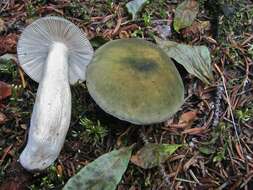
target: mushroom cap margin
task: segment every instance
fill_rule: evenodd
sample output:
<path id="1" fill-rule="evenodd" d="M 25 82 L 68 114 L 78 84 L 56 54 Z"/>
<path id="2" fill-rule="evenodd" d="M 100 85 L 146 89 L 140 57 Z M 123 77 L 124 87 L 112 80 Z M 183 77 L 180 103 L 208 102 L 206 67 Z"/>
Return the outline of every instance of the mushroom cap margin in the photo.
<path id="1" fill-rule="evenodd" d="M 84 81 L 86 77 L 85 73 L 87 65 L 89 64 L 94 52 L 92 47 L 89 41 L 86 37 L 84 33 L 75 25 L 71 22 L 63 18 L 54 16 L 47 16 L 34 21 L 32 24 L 28 25 L 22 33 L 17 45 L 17 49 L 18 59 L 20 64 L 23 69 L 31 78 L 39 83 L 43 75 L 43 66 L 46 62 L 47 58 L 51 45 L 55 42 L 61 42 L 65 44 L 68 48 L 69 58 L 68 56 L 69 72 L 69 80 L 70 84 L 74 84 L 79 80 Z"/>

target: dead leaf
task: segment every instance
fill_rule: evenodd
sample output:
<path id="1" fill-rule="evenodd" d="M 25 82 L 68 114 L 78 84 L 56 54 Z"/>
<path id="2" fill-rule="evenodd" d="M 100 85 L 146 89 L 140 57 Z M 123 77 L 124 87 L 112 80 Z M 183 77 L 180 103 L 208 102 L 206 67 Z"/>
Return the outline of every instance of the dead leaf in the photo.
<path id="1" fill-rule="evenodd" d="M 184 146 L 181 144 L 160 144 L 148 143 L 142 148 L 134 155 L 131 158 L 131 162 L 140 167 L 147 169 L 155 167 L 164 162 L 168 159 L 168 157 L 174 153 L 178 148 Z"/>
<path id="2" fill-rule="evenodd" d="M 211 56 L 209 50 L 206 46 L 192 46 L 184 44 L 180 44 L 172 41 L 166 40 L 162 40 L 156 37 L 155 38 L 155 39 L 158 45 L 165 51 L 167 55 L 183 66 L 189 73 L 194 75 L 207 84 L 211 84 L 214 78 L 213 76 L 211 62 Z"/>
<path id="3" fill-rule="evenodd" d="M 196 128 L 193 128 L 187 129 L 182 132 L 183 134 L 194 135 L 202 134 L 207 132 L 209 130 L 205 127 L 200 127 Z"/>
<path id="4" fill-rule="evenodd" d="M 0 55 L 8 52 L 11 53 L 15 53 L 16 51 L 16 46 L 18 38 L 17 34 L 11 33 L 6 36 L 0 36 Z"/>
<path id="5" fill-rule="evenodd" d="M 62 165 L 58 164 L 56 168 L 57 174 L 57 176 L 62 177 L 63 175 L 63 169 Z"/>
<path id="6" fill-rule="evenodd" d="M 197 111 L 190 111 L 183 113 L 180 118 L 179 120 L 179 124 L 185 124 L 189 126 L 195 119 L 197 115 Z"/>
<path id="7" fill-rule="evenodd" d="M 63 190 L 82 189 L 89 189 L 98 190 L 102 189 L 107 190 L 114 190 L 117 186 L 126 170 L 132 153 L 132 147 L 125 147 L 118 150 L 114 150 L 101 156 L 81 169 L 76 175 L 69 179 L 65 186 L 64 186 Z"/>
<path id="8" fill-rule="evenodd" d="M 7 118 L 4 114 L 0 112 L 0 124 L 4 124 L 6 122 Z"/>
<path id="9" fill-rule="evenodd" d="M 1 56 L 0 57 L 0 61 L 4 60 L 2 61 L 8 61 L 12 60 L 16 62 L 17 62 L 17 58 L 15 54 L 9 54 L 7 53 Z"/>
<path id="10" fill-rule="evenodd" d="M 197 35 L 203 34 L 206 31 L 210 30 L 210 21 L 194 21 L 192 25 L 191 26 L 186 28 L 181 31 L 183 32 L 181 32 L 184 38 L 189 37 L 193 37 Z"/>
<path id="11" fill-rule="evenodd" d="M 129 2 L 126 4 L 127 9 L 130 14 L 132 14 L 132 19 L 135 20 L 137 16 L 137 14 L 142 8 L 146 2 L 148 0 L 133 0 Z"/>
<path id="12" fill-rule="evenodd" d="M 4 99 L 10 96 L 11 96 L 11 86 L 4 82 L 0 81 L 0 100 Z"/>
<path id="13" fill-rule="evenodd" d="M 199 10 L 199 6 L 197 1 L 195 0 L 186 0 L 182 2 L 182 3 L 177 6 L 175 13 L 174 21 L 173 24 L 175 31 L 179 32 L 179 30 L 186 27 L 191 26 L 196 17 Z"/>

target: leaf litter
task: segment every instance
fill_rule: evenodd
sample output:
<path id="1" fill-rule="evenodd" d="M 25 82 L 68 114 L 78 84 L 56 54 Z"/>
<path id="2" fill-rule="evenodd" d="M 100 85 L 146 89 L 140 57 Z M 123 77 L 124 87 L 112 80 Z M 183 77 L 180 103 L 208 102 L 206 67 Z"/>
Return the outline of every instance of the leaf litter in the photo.
<path id="1" fill-rule="evenodd" d="M 249 21 L 244 19 L 251 15 L 252 2 L 241 1 L 236 3 L 236 17 L 223 16 L 221 11 L 218 17 L 212 12 L 221 6 L 218 1 L 210 5 L 208 0 L 203 2 L 209 6 L 202 7 L 201 2 L 198 9 L 200 10 L 190 27 L 179 29 L 180 33 L 176 33 L 172 30 L 171 36 L 166 37 L 181 44 L 206 45 L 209 49 L 212 56 L 212 71 L 214 78 L 211 85 L 207 85 L 187 74 L 182 76 L 186 87 L 186 101 L 181 110 L 165 124 L 160 124 L 145 127 L 145 135 L 150 143 L 161 144 L 188 144 L 187 148 L 180 148 L 163 163 L 163 169 L 156 167 L 150 170 L 143 169 L 130 163 L 118 186 L 119 190 L 132 189 L 182 189 L 189 188 L 194 189 L 198 188 L 207 189 L 238 189 L 243 188 L 252 190 L 252 180 L 253 176 L 251 171 L 253 167 L 252 136 L 252 120 L 245 111 L 252 106 L 252 44 L 252 28 Z M 61 189 L 71 176 L 100 156 L 114 148 L 116 139 L 120 137 L 120 146 L 137 143 L 139 148 L 134 148 L 139 150 L 142 139 L 139 135 L 139 128 L 120 121 L 101 117 L 102 113 L 90 99 L 87 93 L 83 90 L 85 85 L 78 85 L 73 87 L 76 95 L 72 98 L 75 106 L 75 112 L 64 148 L 59 158 L 54 165 L 42 173 L 28 174 L 17 169 L 17 158 L 26 140 L 26 133 L 29 126 L 29 116 L 31 112 L 37 85 L 25 75 L 24 80 L 27 84 L 22 93 L 15 97 L 2 100 L 0 110 L 8 118 L 0 128 L 0 147 L 6 150 L 12 145 L 11 152 L 7 154 L 0 149 L 0 157 L 4 158 L 0 167 L 0 190 L 3 182 L 7 188 L 15 188 L 19 187 L 21 181 L 23 188 L 52 189 Z M 150 1 L 137 13 L 136 20 L 132 20 L 131 15 L 127 13 L 126 5 L 129 1 L 111 1 L 103 4 L 90 1 L 79 1 L 93 11 L 87 12 L 90 19 L 83 20 L 65 10 L 74 7 L 83 7 L 70 5 L 68 1 L 60 2 L 51 0 L 50 4 L 44 1 L 28 1 L 24 3 L 11 1 L 0 2 L 1 10 L 1 17 L 4 21 L 4 30 L 1 34 L 1 38 L 6 42 L 5 38 L 11 38 L 15 40 L 7 40 L 6 46 L 1 47 L 0 55 L 7 53 L 16 53 L 15 46 L 16 40 L 10 34 L 18 36 L 25 26 L 32 20 L 43 15 L 63 15 L 74 22 L 87 33 L 89 38 L 99 37 L 107 41 L 113 39 L 135 37 L 141 37 L 149 40 L 153 39 L 153 27 L 143 23 L 143 11 L 150 10 L 151 23 L 166 19 L 167 10 L 171 15 L 181 1 Z M 84 129 L 78 124 L 80 116 L 87 115 L 95 121 L 100 120 L 101 124 L 105 122 L 109 130 L 108 136 L 104 140 L 104 144 L 92 144 L 85 141 Z M 241 147 L 235 139 L 235 129 L 229 126 L 223 136 L 219 134 L 213 146 L 218 149 L 214 152 L 209 150 L 208 154 L 201 153 L 199 147 L 209 147 L 203 143 L 212 141 L 212 131 L 221 127 L 220 122 L 224 122 L 227 127 L 231 122 L 231 111 L 226 102 L 230 101 L 234 119 L 235 127 L 240 138 Z M 13 68 L 16 73 L 18 67 L 14 66 L 0 73 L 0 80 L 18 86 L 23 83 L 20 79 L 9 74 Z M 197 116 L 190 123 L 179 117 L 192 110 L 196 110 Z M 222 83 L 220 76 L 224 76 L 227 96 L 223 90 L 216 102 L 216 95 L 217 87 Z M 210 31 L 205 22 L 194 28 L 194 22 L 210 21 Z M 235 23 L 239 23 L 240 33 L 232 33 Z M 174 124 L 185 124 L 183 129 L 175 129 Z M 217 27 L 217 34 L 226 33 L 225 39 L 213 33 Z M 163 186 L 165 178 L 162 176 L 166 176 L 169 186 Z M 29 176 L 29 180 L 20 180 L 27 175 Z M 213 125 L 213 118 L 219 122 Z M 36 13 L 31 18 L 30 13 Z M 216 71 L 218 67 L 221 72 Z M 215 24 L 215 19 L 219 21 Z M 218 109 L 220 113 L 216 115 Z"/>

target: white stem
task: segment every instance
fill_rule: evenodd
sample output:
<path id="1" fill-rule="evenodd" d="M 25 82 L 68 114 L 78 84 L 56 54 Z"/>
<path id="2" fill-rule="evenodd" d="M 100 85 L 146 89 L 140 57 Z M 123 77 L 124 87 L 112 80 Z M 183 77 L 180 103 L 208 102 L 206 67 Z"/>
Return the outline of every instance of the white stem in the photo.
<path id="1" fill-rule="evenodd" d="M 44 169 L 50 165 L 55 161 L 59 154 L 63 145 L 70 123 L 71 109 L 71 94 L 68 77 L 68 49 L 63 43 L 55 42 L 52 46 L 49 52 L 46 65 L 43 72 L 42 80 L 40 81 L 32 114 L 29 133 L 27 146 L 25 148 L 20 157 L 20 162 L 25 169 L 29 170 L 40 170 Z"/>

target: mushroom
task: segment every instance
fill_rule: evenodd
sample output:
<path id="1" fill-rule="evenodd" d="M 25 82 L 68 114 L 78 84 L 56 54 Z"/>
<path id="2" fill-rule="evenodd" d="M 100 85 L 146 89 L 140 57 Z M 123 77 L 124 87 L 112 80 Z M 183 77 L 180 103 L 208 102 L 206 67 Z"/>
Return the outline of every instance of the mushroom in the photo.
<path id="1" fill-rule="evenodd" d="M 106 112 L 118 118 L 135 124 L 142 125 L 163 122 L 175 113 L 183 103 L 184 97 L 184 88 L 182 80 L 175 66 L 166 53 L 154 44 L 140 39 L 122 39 L 112 41 L 104 45 L 97 50 L 94 55 L 91 62 L 87 67 L 86 74 L 86 81 L 89 93 L 100 107 Z"/>
<path id="2" fill-rule="evenodd" d="M 34 80 L 39 83 L 35 102 L 31 118 L 27 145 L 21 154 L 19 160 L 22 166 L 28 170 L 42 170 L 46 168 L 54 162 L 58 156 L 62 147 L 69 127 L 71 114 L 71 97 L 70 84 L 74 84 L 79 80 L 85 80 L 85 70 L 93 55 L 93 50 L 88 40 L 79 28 L 69 21 L 62 18 L 49 16 L 39 19 L 34 22 L 25 28 L 18 42 L 17 49 L 19 62 L 24 71 Z"/>

